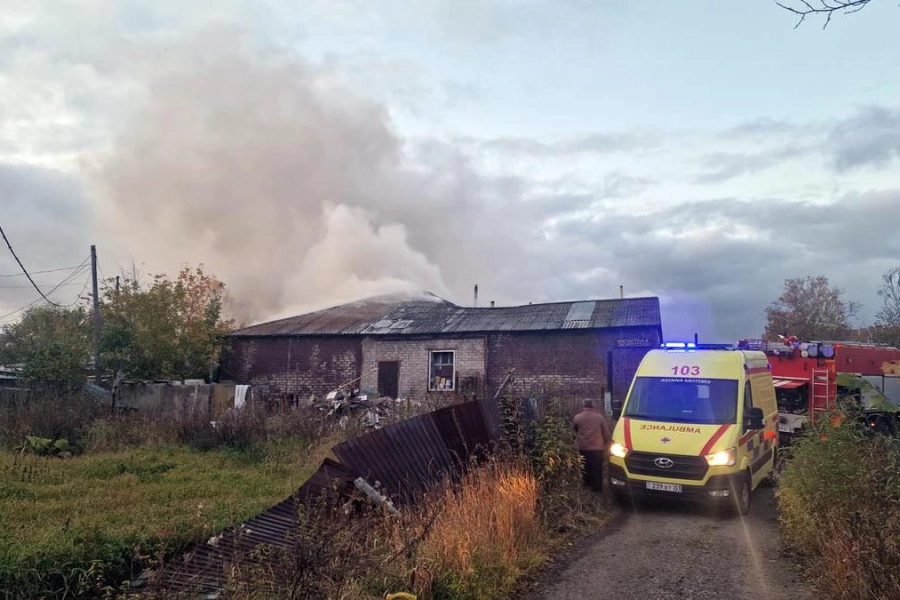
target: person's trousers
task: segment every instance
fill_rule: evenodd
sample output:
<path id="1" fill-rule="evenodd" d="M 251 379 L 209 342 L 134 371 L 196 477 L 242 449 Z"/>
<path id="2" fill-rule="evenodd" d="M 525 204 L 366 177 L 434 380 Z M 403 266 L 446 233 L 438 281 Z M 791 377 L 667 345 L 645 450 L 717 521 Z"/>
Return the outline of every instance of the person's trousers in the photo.
<path id="1" fill-rule="evenodd" d="M 582 470 L 583 468 L 583 481 L 585 486 L 597 492 L 601 492 L 603 488 L 603 478 L 604 450 L 581 450 L 580 453 L 583 459 Z"/>

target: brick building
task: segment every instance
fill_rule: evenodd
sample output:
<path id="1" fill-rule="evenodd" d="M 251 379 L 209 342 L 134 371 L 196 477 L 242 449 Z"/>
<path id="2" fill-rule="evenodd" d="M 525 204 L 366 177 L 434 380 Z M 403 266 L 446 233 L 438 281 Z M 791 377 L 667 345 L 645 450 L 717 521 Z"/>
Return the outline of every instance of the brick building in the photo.
<path id="1" fill-rule="evenodd" d="M 230 349 L 223 360 L 220 379 L 254 385 L 256 397 L 292 399 L 319 396 L 356 379 L 360 390 L 393 397 L 421 398 L 429 393 L 493 393 L 511 368 L 521 389 L 596 397 L 610 390 L 614 400 L 621 400 L 639 361 L 648 350 L 662 342 L 659 303 L 656 297 L 535 304 L 514 307 L 480 308 L 461 307 L 433 296 L 412 299 L 387 296 L 369 299 L 299 316 L 256 325 L 234 332 L 230 337 Z"/>

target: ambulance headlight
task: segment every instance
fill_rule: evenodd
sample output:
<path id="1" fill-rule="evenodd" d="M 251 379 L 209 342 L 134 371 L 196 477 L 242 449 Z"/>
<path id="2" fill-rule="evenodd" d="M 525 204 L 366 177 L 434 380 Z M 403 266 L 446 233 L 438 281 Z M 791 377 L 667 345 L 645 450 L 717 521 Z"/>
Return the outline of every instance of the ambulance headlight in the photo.
<path id="1" fill-rule="evenodd" d="M 736 448 L 732 448 L 727 450 L 721 451 L 711 454 L 705 456 L 709 466 L 733 466 L 736 461 Z"/>
<path id="2" fill-rule="evenodd" d="M 610 454 L 615 457 L 624 459 L 627 455 L 628 451 L 629 450 L 617 442 L 613 442 L 610 448 Z"/>

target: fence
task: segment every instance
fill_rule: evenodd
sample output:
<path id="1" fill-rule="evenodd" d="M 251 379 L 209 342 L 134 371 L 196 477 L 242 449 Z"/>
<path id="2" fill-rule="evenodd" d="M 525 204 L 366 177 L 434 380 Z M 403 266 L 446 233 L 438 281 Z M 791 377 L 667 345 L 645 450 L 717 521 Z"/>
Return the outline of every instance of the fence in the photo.
<path id="1" fill-rule="evenodd" d="M 480 457 L 500 435 L 499 409 L 495 400 L 482 399 L 442 408 L 368 433 L 334 447 L 333 451 L 340 462 L 326 459 L 317 471 L 290 497 L 249 521 L 223 531 L 209 542 L 196 546 L 161 571 L 155 583 L 166 590 L 199 593 L 214 593 L 226 586 L 228 565 L 237 561 L 252 565 L 254 552 L 259 545 L 286 546 L 289 533 L 298 527 L 298 508 L 324 496 L 345 496 L 351 493 L 356 479 L 361 478 L 399 505 L 413 505 L 430 486 L 447 476 L 456 478 L 469 460 Z"/>

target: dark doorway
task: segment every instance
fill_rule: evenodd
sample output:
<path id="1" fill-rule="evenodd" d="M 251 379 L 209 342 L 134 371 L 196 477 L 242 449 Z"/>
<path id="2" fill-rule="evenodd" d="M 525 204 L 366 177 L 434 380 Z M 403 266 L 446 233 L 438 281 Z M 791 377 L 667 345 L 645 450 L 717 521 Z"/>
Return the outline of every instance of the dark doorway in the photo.
<path id="1" fill-rule="evenodd" d="M 399 361 L 380 361 L 378 364 L 378 376 L 377 385 L 379 397 L 389 397 L 395 400 L 399 395 Z"/>

